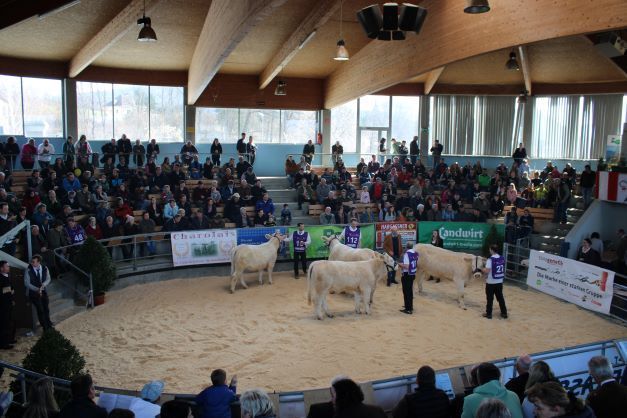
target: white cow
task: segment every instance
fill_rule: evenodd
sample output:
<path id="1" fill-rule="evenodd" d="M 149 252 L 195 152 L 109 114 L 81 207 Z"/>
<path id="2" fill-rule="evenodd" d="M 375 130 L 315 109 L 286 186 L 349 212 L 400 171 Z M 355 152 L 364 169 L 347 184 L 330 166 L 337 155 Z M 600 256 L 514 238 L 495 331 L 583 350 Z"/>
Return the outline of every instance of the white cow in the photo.
<path id="1" fill-rule="evenodd" d="M 451 251 L 428 244 L 417 244 L 413 247 L 419 255 L 417 267 L 417 281 L 419 292 L 422 292 L 422 283 L 426 277 L 431 276 L 440 278 L 453 280 L 457 288 L 458 296 L 458 303 L 461 308 L 466 309 L 464 302 L 464 293 L 466 284 L 473 278 L 480 278 L 483 274 L 478 270 L 485 266 L 485 258 L 470 254 Z"/>
<path id="2" fill-rule="evenodd" d="M 373 297 L 377 282 L 386 278 L 388 269 L 396 270 L 397 266 L 394 260 L 387 254 L 375 253 L 374 257 L 366 261 L 333 261 L 321 260 L 313 262 L 309 267 L 308 274 L 308 289 L 307 298 L 310 305 L 315 303 L 315 315 L 319 320 L 323 319 L 322 310 L 329 318 L 334 316 L 329 313 L 326 298 L 332 290 L 336 293 L 345 292 L 354 292 L 355 304 L 355 312 L 360 314 L 362 302 L 365 307 L 365 313 L 370 314 Z"/>
<path id="3" fill-rule="evenodd" d="M 272 272 L 276 262 L 277 254 L 280 244 L 285 237 L 279 231 L 271 235 L 267 234 L 265 236 L 269 241 L 263 244 L 255 245 L 242 244 L 237 246 L 232 250 L 231 257 L 231 276 L 230 289 L 232 294 L 235 290 L 238 276 L 244 289 L 248 288 L 242 275 L 245 271 L 252 272 L 259 271 L 259 282 L 262 286 L 262 275 L 264 270 L 268 272 L 268 278 L 269 284 L 272 284 Z"/>
<path id="4" fill-rule="evenodd" d="M 329 236 L 322 236 L 322 239 L 327 246 L 329 246 L 329 254 L 328 261 L 362 261 L 369 260 L 375 257 L 376 252 L 367 248 L 353 248 L 341 243 L 337 234 Z"/>

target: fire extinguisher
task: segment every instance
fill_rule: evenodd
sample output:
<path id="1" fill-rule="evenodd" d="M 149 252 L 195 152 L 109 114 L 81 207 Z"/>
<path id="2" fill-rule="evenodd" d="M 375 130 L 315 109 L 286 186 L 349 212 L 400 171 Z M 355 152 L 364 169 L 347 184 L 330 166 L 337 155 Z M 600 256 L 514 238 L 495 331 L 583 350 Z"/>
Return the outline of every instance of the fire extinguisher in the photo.
<path id="1" fill-rule="evenodd" d="M 323 137 L 322 133 L 318 132 L 317 134 L 316 143 L 318 145 L 322 145 L 323 141 Z"/>

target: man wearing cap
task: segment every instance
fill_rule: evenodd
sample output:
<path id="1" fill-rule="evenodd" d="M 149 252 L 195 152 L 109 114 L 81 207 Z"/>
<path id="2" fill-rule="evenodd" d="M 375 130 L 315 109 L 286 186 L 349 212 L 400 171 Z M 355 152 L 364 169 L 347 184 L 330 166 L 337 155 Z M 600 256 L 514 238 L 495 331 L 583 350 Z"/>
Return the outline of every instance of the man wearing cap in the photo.
<path id="1" fill-rule="evenodd" d="M 294 278 L 299 280 L 298 263 L 300 259 L 303 274 L 307 274 L 307 262 L 306 249 L 311 243 L 311 238 L 305 230 L 304 223 L 301 222 L 297 224 L 298 230 L 293 232 L 292 237 L 286 237 L 283 241 L 292 241 L 294 249 Z"/>
<path id="2" fill-rule="evenodd" d="M 152 380 L 144 385 L 140 393 L 140 397 L 145 401 L 152 403 L 157 403 L 163 391 L 165 384 L 162 380 Z"/>
<path id="3" fill-rule="evenodd" d="M 406 314 L 413 314 L 413 283 L 415 279 L 415 275 L 417 270 L 417 264 L 419 256 L 417 252 L 413 248 L 413 242 L 408 242 L 406 246 L 407 251 L 404 253 L 403 262 L 398 264 L 402 269 L 402 286 L 404 302 L 404 307 L 400 311 Z"/>
<path id="4" fill-rule="evenodd" d="M 351 224 L 345 227 L 341 234 L 340 233 L 339 239 L 344 241 L 345 245 L 346 245 L 352 248 L 360 248 L 361 235 L 359 226 L 356 218 L 351 218 Z"/>
<path id="5" fill-rule="evenodd" d="M 24 273 L 24 283 L 27 290 L 29 299 L 36 310 L 39 322 L 44 331 L 50 329 L 53 325 L 50 319 L 49 312 L 49 301 L 46 288 L 50 284 L 51 280 L 49 272 L 47 267 L 41 264 L 41 256 L 36 254 L 31 259 L 31 261 Z"/>

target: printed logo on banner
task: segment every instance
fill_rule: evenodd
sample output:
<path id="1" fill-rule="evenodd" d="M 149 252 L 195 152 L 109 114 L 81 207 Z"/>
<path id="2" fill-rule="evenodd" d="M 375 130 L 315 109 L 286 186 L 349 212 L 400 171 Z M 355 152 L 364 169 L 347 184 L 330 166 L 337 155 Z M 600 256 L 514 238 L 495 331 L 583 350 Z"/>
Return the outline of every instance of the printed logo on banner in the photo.
<path id="1" fill-rule="evenodd" d="M 460 249 L 469 250 L 480 250 L 483 246 L 485 240 L 493 224 L 464 222 L 434 222 L 424 221 L 419 223 L 418 228 L 419 243 L 430 243 L 432 232 L 437 229 L 443 241 L 444 248 L 454 250 Z M 504 237 L 504 225 L 495 225 L 498 234 Z"/>
<path id="2" fill-rule="evenodd" d="M 565 300 L 587 309 L 602 313 L 609 314 L 613 293 L 614 272 L 574 260 L 532 250 L 529 259 L 529 267 L 527 281 L 528 285 L 540 291 Z"/>
<path id="3" fill-rule="evenodd" d="M 237 231 L 237 245 L 245 244 L 252 245 L 259 245 L 268 242 L 265 234 L 271 235 L 279 231 L 283 236 L 287 234 L 287 227 L 256 227 L 254 228 L 239 228 Z M 278 253 L 278 258 L 288 258 L 289 256 L 287 247 L 288 247 L 287 243 L 281 242 Z"/>
<path id="4" fill-rule="evenodd" d="M 340 234 L 343 230 L 345 226 L 337 225 L 316 225 L 314 226 L 306 226 L 305 229 L 309 234 L 311 238 L 311 243 L 307 250 L 307 258 L 312 259 L 327 258 L 329 253 L 328 251 L 328 247 L 322 239 L 323 236 L 328 237 L 334 234 Z M 374 224 L 360 224 L 361 238 L 361 248 L 374 248 L 375 242 Z M 288 235 L 291 236 L 297 229 L 297 227 L 288 227 Z M 293 257 L 293 246 L 290 245 L 289 253 Z"/>
<path id="5" fill-rule="evenodd" d="M 403 249 L 408 241 L 416 242 L 416 234 L 417 230 L 416 226 L 416 222 L 384 222 L 375 224 L 376 232 L 376 249 L 379 250 L 383 249 L 383 243 L 386 235 L 390 233 L 393 226 L 397 227 L 400 236 Z"/>
<path id="6" fill-rule="evenodd" d="M 237 231 L 233 229 L 218 229 L 214 230 L 175 232 L 171 234 L 171 242 L 173 261 L 174 266 L 180 266 L 202 264 L 211 264 L 229 262 L 232 249 L 237 245 Z"/>

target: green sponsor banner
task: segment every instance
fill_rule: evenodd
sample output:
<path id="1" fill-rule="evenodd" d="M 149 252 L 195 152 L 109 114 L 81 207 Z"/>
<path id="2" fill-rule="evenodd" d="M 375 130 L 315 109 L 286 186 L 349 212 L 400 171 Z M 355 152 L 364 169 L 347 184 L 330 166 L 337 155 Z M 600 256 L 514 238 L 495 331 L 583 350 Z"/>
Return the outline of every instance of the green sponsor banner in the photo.
<path id="1" fill-rule="evenodd" d="M 418 226 L 418 239 L 420 243 L 430 243 L 433 230 L 438 230 L 443 241 L 444 248 L 452 250 L 456 250 L 460 249 L 467 250 L 480 250 L 493 224 L 483 223 L 459 222 L 439 222 L 421 221 Z M 501 237 L 504 237 L 504 225 L 500 224 L 495 224 L 497 232 Z"/>
<path id="2" fill-rule="evenodd" d="M 338 225 L 313 225 L 311 226 L 306 226 L 305 229 L 309 234 L 311 238 L 311 243 L 307 250 L 307 256 L 309 259 L 320 258 L 327 258 L 329 254 L 327 246 L 322 239 L 322 236 L 330 236 L 334 234 L 340 234 L 344 228 L 344 226 Z M 375 242 L 375 229 L 374 224 L 360 224 L 361 236 L 361 248 L 374 248 Z M 297 230 L 297 226 L 288 228 L 288 233 L 291 238 L 293 232 Z M 293 246 L 290 241 L 290 254 L 293 259 Z"/>

